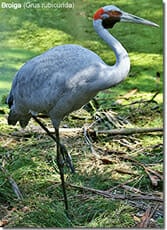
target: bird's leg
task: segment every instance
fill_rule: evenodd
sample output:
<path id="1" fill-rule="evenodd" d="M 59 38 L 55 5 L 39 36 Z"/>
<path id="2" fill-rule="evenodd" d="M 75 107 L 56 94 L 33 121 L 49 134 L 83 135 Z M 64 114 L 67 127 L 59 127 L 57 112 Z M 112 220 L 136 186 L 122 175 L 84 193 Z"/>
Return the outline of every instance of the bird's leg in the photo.
<path id="1" fill-rule="evenodd" d="M 59 133 L 59 129 L 57 128 L 55 128 L 56 138 L 55 137 L 44 125 L 37 117 L 32 115 L 32 116 L 37 123 L 43 128 L 52 139 L 56 142 L 57 146 L 57 165 L 59 169 L 61 181 L 63 192 L 64 199 L 66 212 L 68 209 L 68 204 L 66 190 L 65 186 L 64 171 L 64 153 L 67 154 L 68 154 L 67 150 L 66 150 L 65 146 L 60 143 Z M 74 166 L 73 168 L 72 162 L 70 162 L 70 166 L 72 165 L 71 171 L 72 169 L 73 171 Z"/>
<path id="2" fill-rule="evenodd" d="M 72 161 L 72 159 L 66 148 L 63 144 L 59 143 L 60 147 L 60 150 L 64 160 L 70 168 L 72 173 L 76 172 L 75 171 Z M 54 135 L 52 135 L 52 134 L 47 128 L 36 116 L 32 115 L 32 116 L 34 119 L 46 132 L 56 143 L 57 145 L 57 137 L 56 139 Z"/>
<path id="3" fill-rule="evenodd" d="M 60 143 L 60 147 L 61 153 L 63 157 L 64 160 L 71 170 L 72 173 L 75 173 L 75 169 L 73 165 L 71 156 L 68 152 L 65 146 L 66 145 L 64 145 Z"/>
<path id="4" fill-rule="evenodd" d="M 62 186 L 64 198 L 65 208 L 67 212 L 68 208 L 68 203 L 66 191 L 65 185 L 64 172 L 64 162 L 62 152 L 62 145 L 60 143 L 59 133 L 59 129 L 57 128 L 55 128 L 57 143 L 57 164 L 59 169 L 60 175 Z"/>

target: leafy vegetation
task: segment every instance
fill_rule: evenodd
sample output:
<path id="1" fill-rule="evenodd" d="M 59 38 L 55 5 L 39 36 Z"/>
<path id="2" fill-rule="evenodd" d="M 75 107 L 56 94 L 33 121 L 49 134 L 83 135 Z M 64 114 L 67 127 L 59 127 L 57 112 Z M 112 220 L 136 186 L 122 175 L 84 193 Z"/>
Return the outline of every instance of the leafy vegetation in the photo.
<path id="1" fill-rule="evenodd" d="M 123 128 L 129 128 L 163 127 L 163 83 L 162 79 L 163 73 L 163 13 L 162 0 L 131 0 L 127 1 L 121 0 L 115 0 L 114 4 L 128 12 L 150 20 L 160 25 L 159 29 L 138 25 L 118 23 L 111 31 L 127 49 L 131 60 L 131 69 L 128 78 L 118 86 L 100 93 L 91 103 L 85 107 L 86 111 L 82 109 L 69 115 L 62 123 L 61 127 L 75 128 L 73 132 L 61 132 L 62 141 L 67 147 L 72 156 L 77 173 L 72 174 L 66 169 L 66 182 L 70 209 L 68 218 L 65 214 L 59 175 L 56 170 L 55 159 L 55 144 L 32 120 L 24 132 L 18 125 L 14 127 L 7 126 L 6 118 L 9 110 L 5 104 L 5 99 L 10 89 L 13 76 L 21 66 L 29 59 L 56 45 L 72 43 L 79 44 L 92 50 L 100 56 L 110 65 L 114 64 L 115 58 L 112 52 L 104 42 L 95 33 L 92 26 L 92 15 L 99 7 L 111 4 L 110 0 L 98 1 L 76 0 L 72 9 L 64 8 L 46 8 L 8 9 L 0 8 L 0 50 L 1 54 L 0 61 L 0 167 L 0 225 L 8 227 L 104 227 L 130 228 L 141 227 L 163 228 L 163 209 L 162 205 L 163 187 L 162 177 L 163 171 L 163 144 L 162 132 L 139 133 L 128 135 L 110 135 L 106 133 L 100 134 L 98 130 L 109 130 Z M 14 181 L 18 185 L 24 199 L 19 201 L 13 189 Z M 82 132 L 76 132 L 78 127 L 90 127 L 86 137 Z M 43 122 L 50 128 L 52 127 L 49 120 L 42 118 Z M 42 0 L 39 3 L 48 3 L 48 1 Z M 57 0 L 51 1 L 53 3 L 61 3 Z M 19 0 L 22 4 L 27 1 Z M 96 156 L 91 153 L 96 151 Z M 31 3 L 38 3 L 35 0 Z"/>

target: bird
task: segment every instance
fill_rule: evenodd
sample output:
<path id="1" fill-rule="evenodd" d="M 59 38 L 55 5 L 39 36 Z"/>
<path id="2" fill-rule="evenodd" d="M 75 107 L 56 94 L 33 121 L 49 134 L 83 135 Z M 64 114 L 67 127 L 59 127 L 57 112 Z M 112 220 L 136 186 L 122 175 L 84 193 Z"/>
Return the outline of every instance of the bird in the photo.
<path id="1" fill-rule="evenodd" d="M 96 32 L 108 45 L 114 53 L 116 57 L 115 64 L 111 66 L 105 63 L 95 52 L 76 44 L 67 44 L 56 46 L 41 54 L 27 61 L 17 72 L 14 77 L 12 84 L 11 89 L 7 98 L 7 103 L 10 109 L 8 117 L 8 125 L 15 125 L 18 121 L 21 127 L 25 128 L 28 124 L 31 118 L 34 118 L 48 134 L 53 138 L 57 145 L 57 149 L 56 162 L 59 170 L 63 192 L 65 206 L 65 210 L 68 210 L 68 202 L 65 185 L 64 172 L 64 160 L 68 161 L 72 171 L 74 171 L 71 159 L 65 147 L 60 140 L 59 129 L 61 121 L 72 112 L 80 108 L 87 103 L 101 91 L 112 87 L 123 81 L 128 75 L 130 68 L 130 60 L 127 51 L 121 44 L 109 31 L 117 22 L 127 22 L 147 25 L 150 26 L 157 27 L 159 26 L 155 23 L 128 13 L 113 5 L 108 5 L 98 9 L 93 16 L 93 27 Z M 39 119 L 38 115 L 41 113 L 47 114 L 50 119 L 55 130 L 55 136 L 49 132 Z"/>

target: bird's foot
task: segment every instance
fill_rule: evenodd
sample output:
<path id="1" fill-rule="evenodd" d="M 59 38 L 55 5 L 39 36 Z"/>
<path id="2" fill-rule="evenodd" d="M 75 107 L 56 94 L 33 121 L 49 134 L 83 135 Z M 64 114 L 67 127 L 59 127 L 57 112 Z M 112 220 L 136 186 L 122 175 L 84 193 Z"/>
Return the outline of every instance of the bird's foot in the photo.
<path id="1" fill-rule="evenodd" d="M 75 173 L 75 169 L 73 164 L 71 156 L 68 152 L 65 146 L 66 145 L 61 144 L 60 147 L 61 154 L 63 158 L 64 162 L 70 169 L 72 173 Z"/>

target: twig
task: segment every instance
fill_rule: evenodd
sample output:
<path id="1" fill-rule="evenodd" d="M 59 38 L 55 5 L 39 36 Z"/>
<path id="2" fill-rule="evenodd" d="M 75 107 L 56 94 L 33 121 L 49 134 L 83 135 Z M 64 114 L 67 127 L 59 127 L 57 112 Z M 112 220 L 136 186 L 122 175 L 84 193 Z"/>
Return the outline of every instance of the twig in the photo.
<path id="1" fill-rule="evenodd" d="M 150 195 L 146 195 L 130 194 L 112 194 L 107 191 L 99 190 L 87 187 L 74 185 L 72 184 L 67 184 L 68 186 L 78 189 L 94 193 L 110 199 L 118 199 L 127 200 L 125 199 L 130 200 L 149 200 L 163 202 L 163 199 L 157 196 Z"/>
<path id="2" fill-rule="evenodd" d="M 136 227 L 142 228 L 146 228 L 149 227 L 149 224 L 152 217 L 158 208 L 159 206 L 159 204 L 156 204 L 156 205 L 153 209 L 152 211 L 152 207 L 148 207 L 146 211 L 142 217 L 141 219 L 141 223 L 138 223 L 140 224 Z"/>
<path id="3" fill-rule="evenodd" d="M 157 91 L 152 97 L 150 100 L 147 100 L 145 106 L 144 104 L 144 108 L 146 106 L 151 102 L 157 103 L 154 99 L 159 93 L 159 91 Z"/>
<path id="4" fill-rule="evenodd" d="M 104 134 L 119 135 L 127 135 L 139 133 L 157 132 L 163 132 L 163 128 L 123 128 L 119 129 L 105 130 L 100 130 L 95 132 L 98 134 Z"/>
<path id="5" fill-rule="evenodd" d="M 145 171 L 151 181 L 151 182 L 153 186 L 157 186 L 158 185 L 158 181 L 163 180 L 163 175 L 161 173 L 154 170 L 153 170 L 145 165 L 145 164 L 138 162 L 138 161 L 127 156 L 117 156 L 120 158 L 131 161 L 131 162 L 136 164 L 142 167 Z"/>
<path id="6" fill-rule="evenodd" d="M 140 133 L 158 132 L 163 132 L 163 128 L 159 127 L 154 127 L 156 128 L 122 128 L 118 129 L 104 130 L 100 130 L 96 131 L 92 129 L 88 129 L 88 131 L 91 135 L 92 134 L 96 132 L 96 134 L 102 134 L 119 135 L 128 135 Z M 60 133 L 84 133 L 83 128 L 60 128 Z M 14 136 L 18 136 L 18 137 L 22 136 L 31 135 L 32 132 L 27 132 L 27 131 L 23 133 L 17 132 L 13 132 L 12 135 Z M 45 133 L 44 130 L 34 129 L 33 131 L 40 133 Z M 56 131 L 52 128 L 48 128 L 49 132 L 53 134 Z"/>
<path id="7" fill-rule="evenodd" d="M 113 187 L 108 190 L 107 191 L 111 193 L 111 192 L 120 187 L 122 187 L 129 183 L 130 183 L 135 180 L 138 180 L 139 176 L 138 177 L 127 180 L 127 181 L 117 185 L 118 186 Z"/>
<path id="8" fill-rule="evenodd" d="M 139 201 L 136 200 L 136 201 L 129 200 L 128 202 L 133 206 L 141 210 L 146 211 L 150 205 L 150 204 L 149 202 Z M 156 210 L 157 215 L 159 216 L 163 216 L 164 213 L 163 204 L 161 204 L 158 206 L 158 210 Z M 150 203 L 154 205 L 154 201 L 153 203 Z M 155 215 L 155 212 L 154 213 Z"/>
<path id="9" fill-rule="evenodd" d="M 84 134 L 85 140 L 88 145 L 90 148 L 92 153 L 97 157 L 99 157 L 99 156 L 96 152 L 93 146 L 91 141 L 90 140 L 90 139 L 87 134 L 87 130 L 84 126 Z"/>
<path id="10" fill-rule="evenodd" d="M 146 103 L 144 106 L 148 105 L 148 103 L 153 102 L 157 104 L 157 103 L 154 99 L 159 93 L 159 91 L 157 91 L 152 97 L 151 99 L 147 100 L 143 100 L 143 99 L 136 101 L 134 101 L 128 104 L 122 105 L 123 106 L 129 106 L 135 104 L 140 104 L 138 103 L 142 104 L 140 103 Z"/>
<path id="11" fill-rule="evenodd" d="M 12 187 L 12 188 L 18 199 L 22 200 L 23 198 L 23 196 L 21 192 L 20 191 L 18 186 L 14 180 L 9 174 L 7 170 L 1 165 L 0 164 L 0 168 L 2 172 L 3 172 L 5 176 L 8 180 Z"/>
<path id="12" fill-rule="evenodd" d="M 68 183 L 67 185 L 74 188 L 87 191 L 100 195 L 101 195 L 107 198 L 111 198 L 111 196 L 109 192 L 107 191 L 99 190 L 92 188 L 81 186 L 76 185 L 72 184 L 70 184 Z"/>

